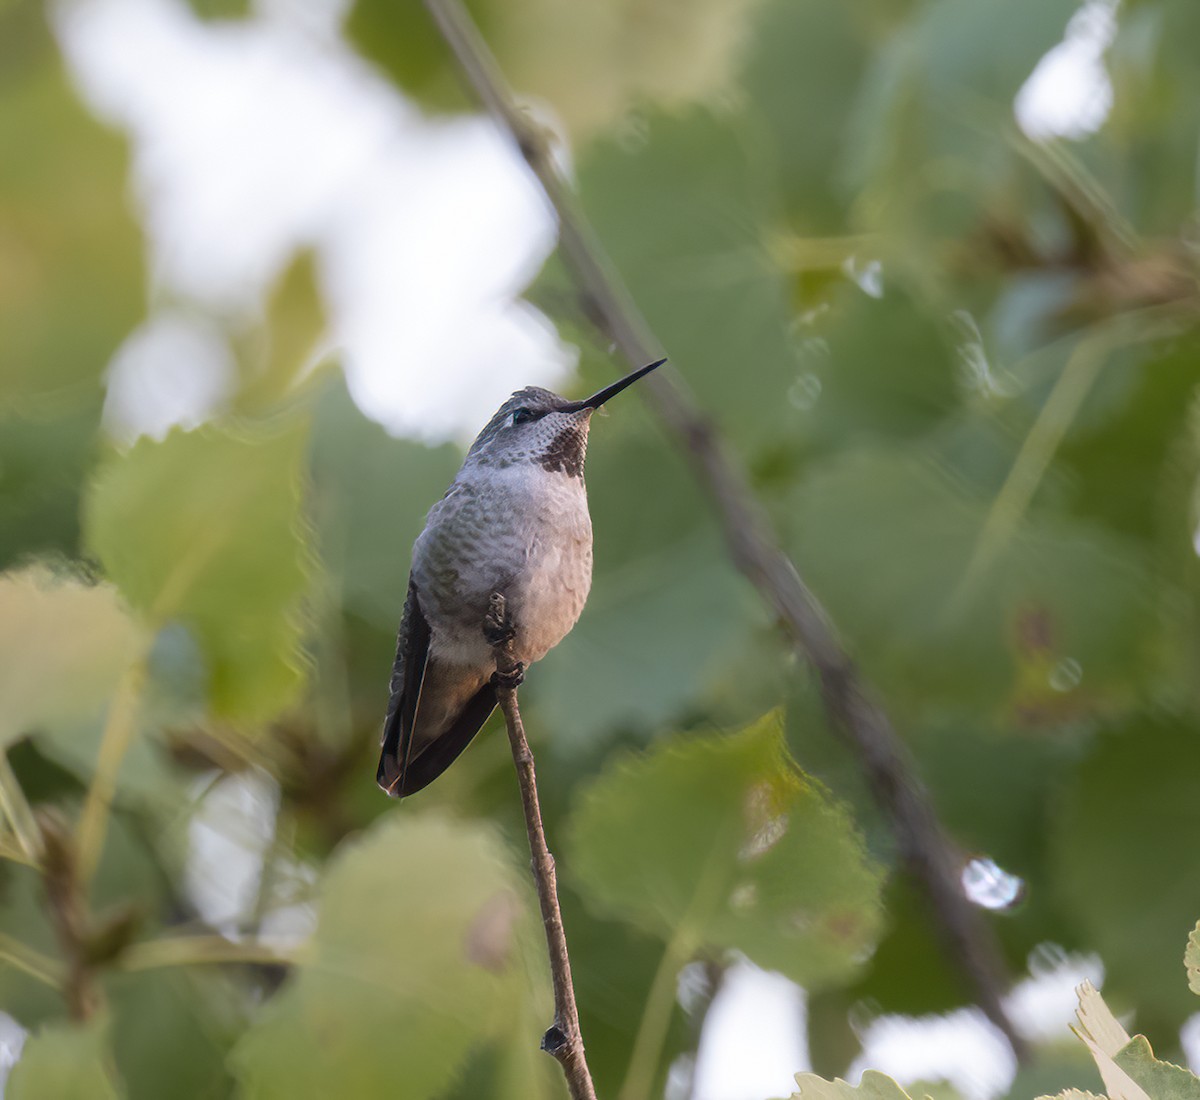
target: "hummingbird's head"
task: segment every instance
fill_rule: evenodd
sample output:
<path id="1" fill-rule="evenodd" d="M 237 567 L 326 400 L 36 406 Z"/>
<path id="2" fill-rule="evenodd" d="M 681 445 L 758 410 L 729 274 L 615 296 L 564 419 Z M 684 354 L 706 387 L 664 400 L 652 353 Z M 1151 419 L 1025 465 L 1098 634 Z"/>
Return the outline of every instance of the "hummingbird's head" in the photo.
<path id="1" fill-rule="evenodd" d="M 582 478 L 591 414 L 607 400 L 666 361 L 660 360 L 630 374 L 582 401 L 572 401 L 539 387 L 527 387 L 513 394 L 499 409 L 479 434 L 468 452 L 467 462 L 477 465 L 502 467 L 524 462 L 535 463 L 550 472 L 559 472 L 571 477 Z"/>

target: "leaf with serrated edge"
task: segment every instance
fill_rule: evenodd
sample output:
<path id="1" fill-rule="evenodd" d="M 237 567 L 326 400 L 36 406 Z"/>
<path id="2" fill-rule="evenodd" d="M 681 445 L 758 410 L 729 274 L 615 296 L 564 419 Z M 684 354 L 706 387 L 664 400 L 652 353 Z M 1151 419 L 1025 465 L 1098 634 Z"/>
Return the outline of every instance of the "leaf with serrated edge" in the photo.
<path id="1" fill-rule="evenodd" d="M 124 609 L 117 591 L 107 584 L 90 585 L 70 576 L 60 577 L 42 566 L 0 576 L 0 719 L 0 747 L 25 734 L 98 714 L 123 671 L 128 667 L 145 641 L 142 633 Z"/>
<path id="2" fill-rule="evenodd" d="M 336 854 L 323 876 L 317 928 L 309 955 L 235 1048 L 231 1061 L 245 1100 L 322 1100 L 330 1096 L 423 1098 L 440 1094 L 454 1077 L 469 1051 L 479 1043 L 509 1035 L 514 1022 L 528 1015 L 523 929 L 526 907 L 506 851 L 494 833 L 482 827 L 393 812 Z"/>
<path id="3" fill-rule="evenodd" d="M 1052 1096 L 1046 1095 L 1038 1097 L 1035 1100 L 1106 1100 L 1106 1098 L 1083 1090 L 1075 1089 L 1068 1089 Z"/>
<path id="4" fill-rule="evenodd" d="M 1192 992 L 1200 995 L 1200 920 L 1189 934 L 1184 959 L 1188 980 L 1188 985 Z"/>
<path id="5" fill-rule="evenodd" d="M 126 1094 L 111 1074 L 112 1059 L 107 1036 L 107 1021 L 102 1018 L 82 1027 L 61 1025 L 45 1028 L 28 1040 L 4 1090 L 5 1100 L 46 1100 L 52 1096 L 56 1100 L 118 1100 Z"/>
<path id="6" fill-rule="evenodd" d="M 873 946 L 881 921 L 879 905 L 880 873 L 867 857 L 851 820 L 820 786 L 801 773 L 785 754 L 779 714 L 774 713 L 734 735 L 670 739 L 609 769 L 586 791 L 571 821 L 570 865 L 583 896 L 595 910 L 627 918 L 649 931 L 687 945 L 739 949 L 759 965 L 783 972 L 812 989 L 845 977 Z"/>
<path id="7" fill-rule="evenodd" d="M 863 1073 L 860 1084 L 856 1087 L 839 1078 L 831 1082 L 811 1073 L 796 1073 L 797 1090 L 791 1100 L 910 1100 L 909 1096 L 894 1079 L 880 1072 L 868 1070 Z"/>
<path id="8" fill-rule="evenodd" d="M 270 717 L 291 699 L 302 677 L 300 602 L 306 590 L 309 563 L 303 537 L 299 493 L 308 426 L 301 420 L 275 426 L 243 426 L 235 430 L 174 431 L 161 441 L 145 439 L 104 463 L 90 488 L 84 515 L 88 543 L 124 596 L 156 628 L 176 619 L 186 624 L 204 649 L 210 671 L 209 695 L 214 711 L 226 717 L 254 720 Z"/>
<path id="9" fill-rule="evenodd" d="M 1114 1061 L 1119 1069 L 1127 1073 L 1136 1084 L 1157 1100 L 1200 1100 L 1200 1080 L 1188 1070 L 1174 1064 L 1157 1059 L 1147 1039 L 1141 1035 L 1135 1035 L 1125 1047 L 1115 1055 Z"/>

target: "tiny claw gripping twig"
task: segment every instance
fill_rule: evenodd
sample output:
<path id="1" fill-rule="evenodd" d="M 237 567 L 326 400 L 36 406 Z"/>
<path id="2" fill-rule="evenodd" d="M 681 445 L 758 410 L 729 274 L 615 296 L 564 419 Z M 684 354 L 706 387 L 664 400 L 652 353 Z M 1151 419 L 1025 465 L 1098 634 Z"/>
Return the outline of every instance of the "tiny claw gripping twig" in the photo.
<path id="1" fill-rule="evenodd" d="M 520 662 L 516 662 L 514 667 L 507 671 L 496 670 L 491 677 L 492 686 L 514 692 L 524 681 L 524 665 Z"/>
<path id="2" fill-rule="evenodd" d="M 484 637 L 493 648 L 505 646 L 516 637 L 516 628 L 507 612 L 505 596 L 498 592 L 493 592 L 489 599 L 489 606 L 483 624 Z"/>
<path id="3" fill-rule="evenodd" d="M 493 592 L 489 599 L 489 606 L 484 618 L 483 635 L 495 652 L 496 670 L 491 678 L 494 687 L 513 691 L 524 682 L 524 664 L 513 657 L 512 644 L 516 637 L 516 627 L 507 611 L 505 598 L 500 592 Z"/>

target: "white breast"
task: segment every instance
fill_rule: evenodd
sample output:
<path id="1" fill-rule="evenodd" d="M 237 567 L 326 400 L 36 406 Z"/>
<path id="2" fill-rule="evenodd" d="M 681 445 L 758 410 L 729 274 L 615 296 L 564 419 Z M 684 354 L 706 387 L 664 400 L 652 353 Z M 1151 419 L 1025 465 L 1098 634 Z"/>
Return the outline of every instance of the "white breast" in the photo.
<path id="1" fill-rule="evenodd" d="M 492 591 L 502 591 L 518 629 L 516 657 L 527 664 L 537 660 L 562 639 L 579 618 L 590 587 L 592 564 L 592 532 L 582 480 L 546 471 L 528 462 L 458 482 L 430 514 L 430 521 L 414 549 L 413 574 L 432 633 L 431 649 L 439 658 L 462 664 L 489 664 L 492 656 L 482 636 L 483 617 Z"/>
<path id="2" fill-rule="evenodd" d="M 556 473 L 539 473 L 532 501 L 538 521 L 532 525 L 526 550 L 526 567 L 518 577 L 509 598 L 520 630 L 518 640 L 519 658 L 527 663 L 540 659 L 570 631 L 580 616 L 590 589 L 592 570 L 592 528 L 581 480 Z"/>

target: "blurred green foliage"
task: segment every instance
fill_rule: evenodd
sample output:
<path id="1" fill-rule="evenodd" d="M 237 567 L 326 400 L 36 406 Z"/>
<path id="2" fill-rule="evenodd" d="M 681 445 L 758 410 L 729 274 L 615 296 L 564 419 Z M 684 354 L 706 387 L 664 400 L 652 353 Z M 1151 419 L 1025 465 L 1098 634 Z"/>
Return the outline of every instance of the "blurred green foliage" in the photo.
<path id="1" fill-rule="evenodd" d="M 911 747 L 936 807 L 963 849 L 991 856 L 1026 883 L 1020 903 L 991 917 L 1015 975 L 1042 942 L 1102 955 L 1111 1002 L 1132 1008 L 1169 1056 L 1190 1004 L 1179 977 L 1179 947 L 1196 917 L 1198 516 L 1197 10 L 1192 0 L 1127 0 L 1105 57 L 1114 103 L 1091 137 L 1034 141 L 1016 125 L 1012 100 L 1077 8 L 1067 0 L 706 0 L 564 6 L 551 0 L 478 0 L 471 7 L 515 87 L 556 107 L 571 142 L 582 207 L 657 334 L 748 471 L 792 555 Z M 145 310 L 147 275 L 122 142 L 77 100 L 39 3 L 0 3 L 0 140 L 0 268 L 0 747 L 0 1007 L 34 1033 L 8 1085 L 12 1097 L 561 1097 L 558 1069 L 535 1048 L 549 1017 L 549 991 L 508 748 L 493 728 L 428 792 L 397 808 L 373 784 L 375 754 L 411 542 L 457 467 L 459 450 L 392 438 L 356 408 L 334 362 L 307 369 L 324 317 L 312 255 L 297 254 L 251 329 L 229 327 L 238 385 L 214 423 L 124 445 L 101 431 L 105 365 Z M 862 1010 L 937 1012 L 969 1000 L 846 749 L 826 730 L 816 687 L 728 558 L 704 499 L 646 411 L 632 399 L 595 426 L 587 479 L 597 539 L 593 598 L 575 633 L 531 673 L 521 696 L 538 759 L 589 1053 L 601 1095 L 659 1096 L 673 1058 L 694 1051 L 712 988 L 685 1011 L 674 996 L 677 970 L 697 959 L 717 981 L 733 950 L 808 984 L 816 1068 L 832 1077 L 850 1065 Z M 432 113 L 466 109 L 447 56 L 418 4 L 357 0 L 346 24 L 351 43 Z M 240 791 L 267 826 L 223 821 L 262 865 L 222 919 L 198 902 L 196 828 L 220 791 Z M 528 291 L 582 352 L 581 391 L 619 372 L 556 259 Z M 100 861 L 67 869 L 68 896 L 48 894 L 38 830 L 50 809 Z M 1049 1046 L 1013 1090 L 1090 1086 L 1092 1070 Z M 267 949 L 289 916 L 316 926 L 297 946 Z M 66 1018 L 87 991 L 104 1007 L 83 1026 Z M 196 3 L 204 16 L 256 18 L 240 4 Z"/>

